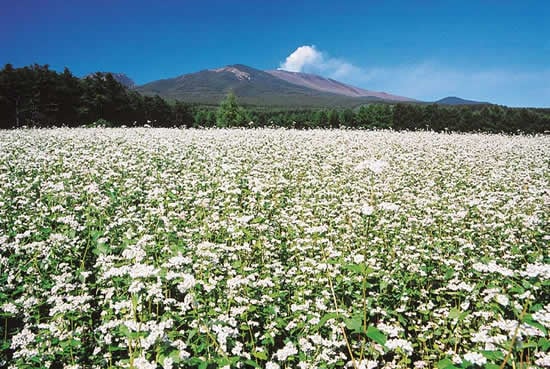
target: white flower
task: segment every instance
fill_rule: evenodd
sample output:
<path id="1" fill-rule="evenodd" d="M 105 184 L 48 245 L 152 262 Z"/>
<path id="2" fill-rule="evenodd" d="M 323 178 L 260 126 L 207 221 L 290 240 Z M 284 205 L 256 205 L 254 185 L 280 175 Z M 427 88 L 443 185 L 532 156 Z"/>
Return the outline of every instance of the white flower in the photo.
<path id="1" fill-rule="evenodd" d="M 378 362 L 374 360 L 362 359 L 364 360 L 349 361 L 346 365 L 347 368 L 368 369 L 373 369 L 377 367 L 378 366 Z"/>
<path id="2" fill-rule="evenodd" d="M 383 210 L 393 212 L 398 211 L 400 207 L 396 204 L 388 202 L 383 202 L 378 206 Z"/>
<path id="3" fill-rule="evenodd" d="M 367 168 L 376 174 L 380 174 L 388 165 L 387 161 L 370 159 L 363 162 L 362 162 L 355 167 L 355 170 L 360 171 L 366 168 Z"/>
<path id="4" fill-rule="evenodd" d="M 535 263 L 537 264 L 528 264 L 525 270 L 525 271 L 520 272 L 521 275 L 527 277 L 533 278 L 537 277 L 541 277 L 542 280 L 546 280 L 550 279 L 550 265 L 549 263 L 543 264 Z"/>
<path id="5" fill-rule="evenodd" d="M 139 357 L 134 360 L 134 367 L 138 369 L 155 369 L 157 368 L 156 364 L 150 362 L 142 356 L 140 357 Z"/>
<path id="6" fill-rule="evenodd" d="M 265 368 L 268 369 L 280 369 L 280 366 L 276 363 L 272 361 L 268 361 L 266 364 Z"/>
<path id="7" fill-rule="evenodd" d="M 375 208 L 367 204 L 366 204 L 361 207 L 361 214 L 365 216 L 371 216 L 374 212 Z"/>
<path id="8" fill-rule="evenodd" d="M 539 352 L 535 354 L 536 360 L 535 359 L 535 364 L 541 367 L 550 367 L 550 353 Z"/>
<path id="9" fill-rule="evenodd" d="M 414 368 L 419 369 L 425 368 L 425 367 L 429 364 L 422 360 L 418 360 L 420 361 L 415 361 L 413 365 L 414 365 Z"/>
<path id="10" fill-rule="evenodd" d="M 178 283 L 177 287 L 180 292 L 183 293 L 192 288 L 196 285 L 196 281 L 193 275 L 184 273 L 181 277 L 184 279 L 179 283 Z"/>
<path id="11" fill-rule="evenodd" d="M 16 314 L 17 314 L 18 310 L 16 306 L 12 303 L 10 302 L 6 302 L 8 303 L 4 303 L 1 307 L 1 310 L 7 313 Z"/>
<path id="12" fill-rule="evenodd" d="M 298 351 L 292 342 L 288 342 L 283 348 L 278 350 L 275 354 L 279 361 L 286 361 L 289 356 L 295 355 L 299 352 Z"/>
<path id="13" fill-rule="evenodd" d="M 463 357 L 463 359 L 475 365 L 484 366 L 482 365 L 486 364 L 487 360 L 482 354 L 475 352 L 467 352 Z"/>
<path id="14" fill-rule="evenodd" d="M 10 348 L 13 349 L 23 348 L 23 349 L 32 342 L 33 342 L 35 338 L 35 334 L 30 331 L 26 326 L 21 332 L 12 337 L 11 342 Z"/>
<path id="15" fill-rule="evenodd" d="M 490 262 L 488 263 L 490 264 L 475 263 L 472 265 L 473 269 L 480 272 L 491 273 L 497 273 L 502 275 L 508 277 L 514 276 L 514 271 L 511 270 L 505 267 L 499 266 L 494 260 Z"/>
<path id="16" fill-rule="evenodd" d="M 507 306 L 509 304 L 509 300 L 507 296 L 502 294 L 499 294 L 495 296 L 495 300 L 498 301 L 496 302 L 503 306 Z"/>
<path id="17" fill-rule="evenodd" d="M 383 322 L 380 322 L 377 326 L 378 329 L 386 334 L 387 336 L 392 337 L 397 337 L 400 332 L 404 329 L 396 325 L 389 325 Z"/>
<path id="18" fill-rule="evenodd" d="M 401 349 L 405 354 L 410 355 L 413 353 L 413 349 L 412 345 L 409 341 L 402 339 L 391 339 L 387 341 L 386 341 L 385 345 L 388 349 L 392 350 Z"/>
<path id="19" fill-rule="evenodd" d="M 255 217 L 252 215 L 245 215 L 241 217 L 236 217 L 235 219 L 238 223 L 245 224 L 249 223 Z"/>

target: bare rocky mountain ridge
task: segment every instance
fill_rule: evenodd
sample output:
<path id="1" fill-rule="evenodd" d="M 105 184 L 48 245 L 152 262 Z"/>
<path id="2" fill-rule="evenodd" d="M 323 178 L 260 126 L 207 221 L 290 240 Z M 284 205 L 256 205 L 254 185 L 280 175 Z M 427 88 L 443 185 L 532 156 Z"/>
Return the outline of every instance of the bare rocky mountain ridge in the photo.
<path id="1" fill-rule="evenodd" d="M 317 90 L 342 95 L 353 97 L 376 97 L 384 100 L 391 101 L 412 102 L 417 100 L 409 98 L 386 93 L 387 92 L 372 91 L 360 88 L 343 83 L 330 78 L 326 78 L 316 75 L 298 72 L 293 72 L 277 69 L 279 70 L 270 70 L 265 72 L 291 83 L 311 88 Z"/>

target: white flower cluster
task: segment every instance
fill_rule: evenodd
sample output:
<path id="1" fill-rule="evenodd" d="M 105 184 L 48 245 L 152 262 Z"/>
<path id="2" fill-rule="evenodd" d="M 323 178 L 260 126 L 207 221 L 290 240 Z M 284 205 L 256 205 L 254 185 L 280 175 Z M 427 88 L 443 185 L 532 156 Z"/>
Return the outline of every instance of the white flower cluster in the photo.
<path id="1" fill-rule="evenodd" d="M 409 356 L 414 352 L 413 348 L 412 343 L 406 340 L 402 339 L 394 338 L 395 339 L 390 339 L 386 341 L 385 345 L 388 349 L 393 350 L 399 349 L 404 353 Z"/>
<path id="2" fill-rule="evenodd" d="M 467 352 L 463 357 L 464 359 L 472 364 L 482 366 L 486 364 L 487 363 L 487 359 L 481 354 L 476 352 Z"/>
<path id="3" fill-rule="evenodd" d="M 333 369 L 345 367 L 398 369 L 436 367 L 444 352 L 457 367 L 466 362 L 476 365 L 499 364 L 483 351 L 504 351 L 518 327 L 517 342 L 528 342 L 533 365 L 548 366 L 548 356 L 541 343 L 550 326 L 550 309 L 546 292 L 550 269 L 547 259 L 547 231 L 549 136 L 537 136 L 341 130 L 227 129 L 33 129 L 0 132 L 0 300 L 1 332 L 8 349 L 0 352 L 0 367 L 53 367 L 52 357 L 70 367 L 125 367 L 170 369 L 210 365 L 238 367 L 246 365 L 270 368 Z M 513 320 L 527 303 L 529 322 Z M 518 343 L 510 360 L 521 357 Z"/>
<path id="4" fill-rule="evenodd" d="M 279 361 L 286 361 L 290 355 L 291 356 L 295 355 L 299 352 L 295 346 L 292 342 L 287 342 L 284 347 L 278 350 L 274 355 Z"/>
<path id="5" fill-rule="evenodd" d="M 487 264 L 479 263 L 475 263 L 472 265 L 473 269 L 479 272 L 488 273 L 496 273 L 506 277 L 509 277 L 514 276 L 514 271 L 505 267 L 499 266 L 494 260 Z"/>

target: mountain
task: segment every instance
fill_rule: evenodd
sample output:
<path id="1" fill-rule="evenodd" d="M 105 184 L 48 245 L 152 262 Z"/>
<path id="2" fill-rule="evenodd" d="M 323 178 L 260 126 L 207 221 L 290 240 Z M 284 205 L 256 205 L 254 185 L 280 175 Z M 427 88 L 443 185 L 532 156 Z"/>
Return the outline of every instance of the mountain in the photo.
<path id="1" fill-rule="evenodd" d="M 231 90 L 239 98 L 239 102 L 250 105 L 292 107 L 356 107 L 363 104 L 375 102 L 398 103 L 424 103 L 414 99 L 382 92 L 368 90 L 346 84 L 333 79 L 306 73 L 285 71 L 280 69 L 263 71 L 241 64 L 237 64 L 215 69 L 204 70 L 171 78 L 154 81 L 137 87 L 133 80 L 123 73 L 111 73 L 118 82 L 127 87 L 149 96 L 158 95 L 164 98 L 195 103 L 217 105 Z M 431 103 L 439 105 L 481 105 L 490 103 L 464 99 L 454 96 L 449 96 Z M 103 76 L 108 72 L 97 72 Z"/>
<path id="2" fill-rule="evenodd" d="M 236 64 L 215 69 L 205 70 L 172 78 L 155 81 L 136 87 L 137 91 L 146 95 L 159 95 L 166 98 L 206 104 L 218 104 L 229 91 L 233 91 L 241 103 L 253 105 L 297 107 L 353 107 L 370 102 L 397 101 L 411 101 L 413 100 L 392 95 L 359 89 L 336 81 L 313 75 L 302 73 L 295 75 L 291 72 L 271 71 L 263 71 L 240 64 Z"/>
<path id="3" fill-rule="evenodd" d="M 482 102 L 464 99 L 457 97 L 453 96 L 449 96 L 434 102 L 434 104 L 443 105 L 476 105 L 491 104 L 487 102 Z"/>
<path id="4" fill-rule="evenodd" d="M 270 70 L 266 72 L 276 77 L 284 80 L 290 83 L 321 91 L 342 95 L 353 97 L 374 97 L 390 101 L 411 102 L 416 100 L 405 97 L 390 94 L 383 92 L 372 91 L 363 89 L 349 85 L 343 83 L 329 78 L 326 78 L 316 75 L 298 72 L 292 72 L 278 69 L 280 70 Z"/>
<path id="5" fill-rule="evenodd" d="M 115 80 L 116 80 L 123 85 L 128 88 L 134 88 L 136 85 L 134 81 L 125 74 L 123 73 L 112 73 L 113 76 Z"/>
<path id="6" fill-rule="evenodd" d="M 112 74 L 114 79 L 118 82 L 124 86 L 128 88 L 135 88 L 136 86 L 135 82 L 125 74 L 123 73 L 102 72 L 96 72 L 102 75 L 107 75 L 105 74 L 110 73 Z M 92 76 L 94 74 L 90 74 L 84 77 L 85 78 Z"/>

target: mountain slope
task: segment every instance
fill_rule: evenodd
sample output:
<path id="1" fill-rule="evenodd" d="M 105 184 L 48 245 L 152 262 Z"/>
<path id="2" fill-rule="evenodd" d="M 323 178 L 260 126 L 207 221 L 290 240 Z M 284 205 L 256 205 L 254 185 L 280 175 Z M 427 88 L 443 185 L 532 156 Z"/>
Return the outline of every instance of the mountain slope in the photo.
<path id="1" fill-rule="evenodd" d="M 363 89 L 349 85 L 343 83 L 332 79 L 311 74 L 281 70 L 268 70 L 267 73 L 291 83 L 317 90 L 352 97 L 374 97 L 390 101 L 411 102 L 416 100 L 405 97 L 390 94 L 383 92 L 372 91 Z"/>
<path id="2" fill-rule="evenodd" d="M 326 91 L 290 82 L 273 74 L 240 64 L 236 64 L 217 69 L 205 70 L 195 73 L 182 75 L 178 77 L 151 82 L 136 88 L 137 91 L 147 95 L 153 95 L 157 94 L 165 98 L 180 99 L 189 102 L 216 104 L 223 99 L 229 91 L 233 91 L 238 97 L 241 103 L 254 105 L 277 106 L 291 106 L 295 107 L 304 106 L 328 107 L 341 106 L 355 106 L 373 101 L 380 101 L 384 99 L 371 96 L 352 96 L 332 91 Z M 333 81 L 334 86 L 339 82 Z M 319 79 L 323 77 L 313 76 Z"/>
<path id="3" fill-rule="evenodd" d="M 114 79 L 121 84 L 126 87 L 131 89 L 132 88 L 136 87 L 136 85 L 134 81 L 125 74 L 123 73 L 102 72 L 96 72 L 102 75 L 106 75 L 107 73 L 111 73 Z M 83 78 L 87 78 L 92 76 L 97 73 L 92 74 L 87 75 Z"/>
<path id="4" fill-rule="evenodd" d="M 147 93 L 157 93 L 168 97 L 193 96 L 199 97 L 207 95 L 224 96 L 227 92 L 231 90 L 239 96 L 245 96 L 261 94 L 306 94 L 310 92 L 308 89 L 290 84 L 273 77 L 267 73 L 248 67 L 241 65 L 233 65 L 222 68 L 209 70 L 204 70 L 196 73 L 186 74 L 178 77 L 156 81 L 140 86 L 136 90 Z"/>
<path id="5" fill-rule="evenodd" d="M 457 97 L 453 96 L 449 96 L 434 102 L 434 104 L 443 105 L 474 105 L 491 104 L 487 102 L 482 102 L 464 99 Z"/>

